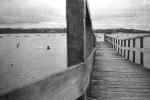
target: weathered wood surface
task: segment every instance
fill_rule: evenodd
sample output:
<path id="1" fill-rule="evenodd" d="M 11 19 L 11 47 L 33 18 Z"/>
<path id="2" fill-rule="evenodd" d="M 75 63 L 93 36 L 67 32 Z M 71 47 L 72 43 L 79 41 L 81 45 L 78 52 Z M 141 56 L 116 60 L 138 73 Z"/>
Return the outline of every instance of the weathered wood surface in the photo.
<path id="1" fill-rule="evenodd" d="M 133 36 L 117 36 L 112 34 L 108 35 L 108 34 L 106 35 L 112 38 L 116 38 L 122 40 L 136 39 L 138 38 L 145 37 L 150 37 L 149 33 L 147 34 L 143 34 L 145 33 L 141 34 L 143 33 L 139 34 L 135 34 L 137 35 L 133 34 Z M 132 34 L 131 32 L 130 34 Z M 122 32 L 122 34 L 123 34 L 123 33 Z"/>
<path id="2" fill-rule="evenodd" d="M 93 33 L 92 26 L 92 24 L 90 14 L 88 7 L 87 0 L 66 0 L 66 5 L 67 15 L 66 13 L 67 19 L 67 47 L 68 55 L 67 53 L 68 59 L 68 66 L 71 66 L 84 61 L 88 57 L 95 46 L 94 47 L 95 41 L 95 37 Z"/>
<path id="3" fill-rule="evenodd" d="M 32 84 L 23 87 L 6 94 L 2 96 L 0 96 L 0 100 L 74 100 L 76 99 L 85 93 L 89 83 L 91 70 L 92 70 L 93 62 L 93 57 L 95 50 L 93 50 L 93 51 L 89 57 L 87 59 L 85 63 L 79 64 L 71 67 L 64 71 L 53 75 L 47 78 Z"/>
<path id="4" fill-rule="evenodd" d="M 150 35 L 149 34 L 145 35 L 144 34 L 136 35 L 133 34 L 132 36 L 125 36 L 124 38 L 124 34 L 120 34 L 116 35 L 118 34 L 113 35 L 115 34 L 110 35 L 106 34 L 108 35 L 105 35 L 106 41 L 111 44 L 113 48 L 117 50 L 120 55 L 133 62 L 134 63 L 141 64 L 145 66 L 143 67 L 150 69 L 150 61 L 149 63 L 150 55 L 150 47 L 149 43 L 150 39 Z"/>
<path id="5" fill-rule="evenodd" d="M 83 0 L 66 0 L 66 7 L 67 15 L 66 13 L 67 19 L 67 49 L 68 49 L 67 51 L 68 55 L 67 53 L 68 62 L 68 66 L 71 66 L 84 61 L 84 44 L 85 38 L 84 40 L 85 32 L 86 28 L 84 27 L 86 23 L 85 22 L 85 17 L 86 17 L 84 13 L 85 7 L 84 8 L 85 4 L 85 1 Z"/>
<path id="6" fill-rule="evenodd" d="M 108 44 L 104 43 L 100 43 L 97 47 L 99 48 L 96 50 L 95 65 L 93 70 L 92 79 L 90 87 L 90 91 L 91 89 L 89 100 L 149 100 L 150 98 L 150 70 L 143 68 L 143 66 L 136 64 L 134 64 L 126 60 L 122 57 L 119 56 L 116 51 L 113 50 Z"/>

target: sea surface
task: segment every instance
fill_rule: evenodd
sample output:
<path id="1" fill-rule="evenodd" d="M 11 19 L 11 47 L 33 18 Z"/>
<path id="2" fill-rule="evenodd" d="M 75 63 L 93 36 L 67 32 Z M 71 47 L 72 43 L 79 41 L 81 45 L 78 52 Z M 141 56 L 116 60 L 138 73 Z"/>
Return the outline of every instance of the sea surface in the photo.
<path id="1" fill-rule="evenodd" d="M 67 56 L 66 43 L 66 34 L 64 33 L 53 33 L 55 34 L 49 33 L 34 33 L 36 34 L 31 33 L 23 34 L 25 33 L 20 33 L 18 34 L 0 34 L 0 94 L 2 94 L 15 89 L 29 84 L 40 80 L 49 76 L 54 73 L 64 70 L 67 68 L 67 59 L 66 54 Z"/>
<path id="2" fill-rule="evenodd" d="M 104 41 L 104 33 L 95 33 L 96 39 L 97 42 L 101 42 Z"/>
<path id="3" fill-rule="evenodd" d="M 31 33 L 23 34 L 25 33 L 21 33 L 17 34 L 0 34 L 0 94 L 3 94 L 16 89 L 27 85 L 48 77 L 55 73 L 59 72 L 63 70 L 67 69 L 67 44 L 66 33 L 34 33 L 36 34 Z M 144 44 L 144 48 L 148 49 L 149 51 L 144 53 L 144 65 L 146 68 L 150 68 L 150 41 L 150 37 L 145 37 L 143 42 Z M 98 42 L 104 41 L 104 34 L 102 33 L 96 33 L 96 38 Z M 133 37 L 139 35 L 144 35 L 142 34 L 123 34 L 125 35 L 120 34 L 125 38 L 126 37 Z M 136 63 L 140 63 L 139 62 L 140 57 L 139 52 L 136 52 Z M 139 41 L 137 38 L 136 43 L 136 48 L 139 48 Z M 120 36 L 118 33 L 118 37 Z M 131 43 L 132 45 L 132 40 Z M 132 60 L 132 55 L 131 58 Z"/>

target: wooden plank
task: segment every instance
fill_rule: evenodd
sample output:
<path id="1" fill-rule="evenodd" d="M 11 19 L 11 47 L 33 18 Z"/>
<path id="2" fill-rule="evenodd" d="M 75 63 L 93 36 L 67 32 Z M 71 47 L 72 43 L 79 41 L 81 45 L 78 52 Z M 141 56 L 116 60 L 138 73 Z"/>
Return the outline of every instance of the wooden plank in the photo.
<path id="1" fill-rule="evenodd" d="M 112 50 L 113 49 L 106 44 L 108 43 L 101 43 L 101 48 L 103 49 L 97 49 L 96 54 L 95 61 L 95 65 L 93 70 L 91 86 L 91 90 L 89 100 L 149 100 L 150 96 L 150 78 L 149 80 L 150 74 L 150 70 L 145 69 L 142 65 L 138 64 L 134 64 L 119 56 L 118 55 L 117 53 Z"/>
<path id="2" fill-rule="evenodd" d="M 95 42 L 93 41 L 95 40 L 92 28 L 92 24 L 90 16 L 90 13 L 88 8 L 87 1 L 85 0 L 67 0 L 67 35 L 68 53 L 68 66 L 69 66 L 82 62 L 89 56 L 91 52 L 94 47 Z"/>
<path id="3" fill-rule="evenodd" d="M 67 13 L 67 41 L 68 57 L 68 66 L 70 66 L 80 63 L 84 61 L 84 39 L 85 25 L 84 27 L 85 23 L 85 15 L 84 13 L 85 9 L 84 5 L 85 7 L 85 1 L 83 0 L 66 0 L 67 4 L 66 6 L 68 7 L 66 7 Z"/>
<path id="4" fill-rule="evenodd" d="M 88 8 L 87 1 L 85 0 L 67 0 L 67 33 L 68 57 L 68 66 L 72 66 L 73 65 L 82 62 L 86 62 L 87 58 L 90 54 L 93 49 L 93 41 L 94 41 L 92 29 L 91 20 Z M 85 100 L 85 95 L 83 95 L 76 100 Z M 84 85 L 87 84 L 86 82 Z"/>
<path id="5" fill-rule="evenodd" d="M 87 59 L 84 59 L 84 40 L 83 38 L 85 34 L 85 17 L 86 17 L 84 13 L 85 9 L 84 10 L 85 4 L 85 0 L 67 0 L 67 29 L 68 57 L 68 64 L 69 68 L 64 71 L 55 74 L 39 81 L 19 88 L 4 95 L 0 96 L 0 100 L 74 100 L 78 98 L 78 100 L 83 100 L 85 97 L 80 95 L 86 94 L 85 93 L 89 84 L 91 69 L 92 71 L 94 50 L 93 51 L 90 55 L 88 55 Z M 88 26 L 90 30 L 91 31 L 91 26 Z M 92 20 L 88 20 L 88 24 Z M 92 50 L 93 48 L 94 47 L 89 48 Z M 88 32 L 91 34 L 93 32 Z M 91 40 L 93 41 L 93 37 Z M 85 62 L 83 63 L 80 62 Z M 75 65 L 73 66 L 70 65 Z"/>
<path id="6" fill-rule="evenodd" d="M 150 35 L 149 34 L 145 34 L 132 37 L 128 37 L 122 38 L 121 36 L 121 38 L 113 36 L 114 35 L 110 35 L 106 34 L 105 36 L 113 38 L 118 38 L 116 39 L 124 40 L 135 39 L 143 37 L 150 37 Z"/>
<path id="7" fill-rule="evenodd" d="M 76 66 L 67 70 L 51 76 L 38 82 L 34 83 L 29 85 L 16 90 L 9 93 L 1 97 L 0 98 L 6 98 L 3 100 L 49 100 L 51 97 L 51 100 L 62 100 L 62 98 L 65 98 L 66 100 L 73 97 L 67 96 L 69 95 L 65 93 L 70 93 L 70 95 L 74 94 L 76 98 L 77 97 L 80 95 L 79 91 L 79 87 L 78 89 L 81 79 L 83 70 L 85 70 L 85 67 L 82 63 L 80 66 L 80 64 Z M 70 91 L 70 89 L 72 89 L 75 91 Z"/>

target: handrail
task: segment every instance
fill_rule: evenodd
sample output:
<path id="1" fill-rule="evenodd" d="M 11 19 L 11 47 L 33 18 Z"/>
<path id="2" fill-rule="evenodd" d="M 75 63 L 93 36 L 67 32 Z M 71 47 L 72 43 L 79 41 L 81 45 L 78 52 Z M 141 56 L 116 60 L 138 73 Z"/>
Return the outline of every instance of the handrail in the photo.
<path id="1" fill-rule="evenodd" d="M 47 78 L 23 87 L 10 92 L 2 96 L 0 96 L 0 100 L 74 100 L 84 94 L 89 84 L 91 71 L 92 69 L 93 62 L 93 58 L 95 51 L 95 49 L 93 49 L 93 50 L 89 56 L 84 63 L 81 63 L 68 68 L 68 69 L 52 75 Z"/>
<path id="2" fill-rule="evenodd" d="M 116 36 L 112 35 L 107 35 L 106 33 L 105 38 L 105 40 L 112 45 L 113 48 L 116 49 L 119 54 L 129 60 L 135 63 L 141 64 L 145 66 L 146 67 L 148 67 L 150 64 L 149 64 L 147 60 L 146 62 L 146 57 L 148 57 L 149 56 L 150 58 L 150 45 L 146 45 L 149 43 L 145 41 L 148 41 L 150 39 L 150 35 L 148 34 L 141 35 L 137 36 L 130 37 L 120 38 Z"/>
<path id="3" fill-rule="evenodd" d="M 94 58 L 93 57 L 95 51 L 94 46 L 95 48 L 95 37 L 93 33 L 92 26 L 92 24 L 89 12 L 87 2 L 87 0 L 66 0 L 66 12 L 67 32 L 67 62 L 68 66 L 70 66 L 68 69 L 52 75 L 46 78 L 39 81 L 22 87 L 8 93 L 2 96 L 0 96 L 0 100 L 83 100 L 84 97 L 90 81 L 90 77 L 92 69 L 93 63 Z"/>
<path id="4" fill-rule="evenodd" d="M 137 36 L 131 37 L 120 38 L 110 35 L 106 35 L 106 36 L 116 39 L 124 40 L 135 39 L 143 37 L 150 37 L 150 35 L 149 34 L 145 34 L 141 35 L 138 34 Z"/>

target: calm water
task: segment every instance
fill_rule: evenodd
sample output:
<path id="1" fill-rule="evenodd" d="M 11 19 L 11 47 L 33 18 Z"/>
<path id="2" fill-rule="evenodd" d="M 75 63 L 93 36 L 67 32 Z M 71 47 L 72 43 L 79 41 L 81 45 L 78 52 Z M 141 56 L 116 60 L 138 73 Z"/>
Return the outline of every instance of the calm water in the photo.
<path id="1" fill-rule="evenodd" d="M 66 35 L 65 33 L 57 34 L 43 34 L 38 33 L 34 34 L 4 34 L 6 35 L 0 34 L 0 94 L 22 86 L 39 80 L 59 71 L 63 70 L 67 68 L 66 62 Z"/>
<path id="2" fill-rule="evenodd" d="M 96 39 L 97 42 L 101 42 L 104 41 L 104 33 L 95 33 Z"/>

